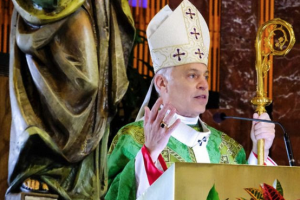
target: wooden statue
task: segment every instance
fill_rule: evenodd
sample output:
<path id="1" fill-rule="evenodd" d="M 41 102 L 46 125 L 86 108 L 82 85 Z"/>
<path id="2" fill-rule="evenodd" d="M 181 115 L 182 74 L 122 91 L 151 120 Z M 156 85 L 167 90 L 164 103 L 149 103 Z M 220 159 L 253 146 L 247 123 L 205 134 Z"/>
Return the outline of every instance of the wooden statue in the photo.
<path id="1" fill-rule="evenodd" d="M 21 188 L 30 192 L 45 192 L 56 193 L 63 199 L 99 199 L 105 193 L 107 185 L 106 168 L 106 152 L 110 121 L 115 113 L 117 104 L 121 100 L 127 89 L 128 83 L 126 72 L 127 59 L 133 45 L 134 29 L 134 24 L 127 0 L 118 0 L 114 1 L 104 0 L 13 0 L 15 9 L 12 21 L 10 61 L 10 93 L 12 112 L 12 118 L 9 165 L 9 186 L 7 193 L 19 192 Z"/>

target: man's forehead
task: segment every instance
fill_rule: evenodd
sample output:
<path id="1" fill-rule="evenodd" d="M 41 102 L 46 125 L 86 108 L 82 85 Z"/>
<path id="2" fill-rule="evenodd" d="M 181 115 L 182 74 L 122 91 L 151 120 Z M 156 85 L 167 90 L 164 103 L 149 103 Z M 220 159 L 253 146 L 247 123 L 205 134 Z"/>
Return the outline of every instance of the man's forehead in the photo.
<path id="1" fill-rule="evenodd" d="M 174 67 L 174 70 L 179 71 L 192 71 L 197 72 L 208 73 L 208 69 L 207 66 L 201 63 L 190 63 L 192 64 L 187 64 L 181 65 Z"/>

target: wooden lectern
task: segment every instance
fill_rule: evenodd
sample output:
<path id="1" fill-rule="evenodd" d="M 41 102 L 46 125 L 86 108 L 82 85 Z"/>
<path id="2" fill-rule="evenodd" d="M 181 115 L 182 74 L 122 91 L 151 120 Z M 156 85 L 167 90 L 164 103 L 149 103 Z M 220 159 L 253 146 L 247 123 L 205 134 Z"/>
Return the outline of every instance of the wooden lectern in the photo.
<path id="1" fill-rule="evenodd" d="M 142 200 L 191 200 L 206 200 L 210 190 L 214 185 L 219 195 L 220 200 L 241 198 L 250 199 L 252 198 L 243 188 L 253 188 L 260 189 L 260 184 L 265 183 L 272 186 L 275 179 L 279 180 L 283 189 L 285 200 L 293 200 L 300 199 L 300 167 L 274 166 L 262 166 L 240 165 L 218 164 L 206 164 L 184 163 L 175 163 L 141 196 L 137 199 Z"/>

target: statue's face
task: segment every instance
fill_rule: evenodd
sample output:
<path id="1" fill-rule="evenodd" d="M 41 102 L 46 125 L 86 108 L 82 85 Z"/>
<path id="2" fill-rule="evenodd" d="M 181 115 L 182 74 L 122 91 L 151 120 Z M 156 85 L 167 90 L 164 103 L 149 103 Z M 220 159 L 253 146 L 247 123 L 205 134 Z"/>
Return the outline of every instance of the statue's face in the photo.
<path id="1" fill-rule="evenodd" d="M 58 5 L 60 0 L 32 0 L 33 3 L 44 9 L 51 9 L 49 10 L 55 9 Z"/>

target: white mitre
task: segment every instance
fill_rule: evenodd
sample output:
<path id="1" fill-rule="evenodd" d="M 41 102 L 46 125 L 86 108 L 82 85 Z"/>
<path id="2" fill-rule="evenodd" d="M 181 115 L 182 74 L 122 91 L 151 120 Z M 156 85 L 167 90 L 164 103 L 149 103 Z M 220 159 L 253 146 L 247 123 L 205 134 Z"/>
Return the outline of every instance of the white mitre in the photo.
<path id="1" fill-rule="evenodd" d="M 170 67 L 191 63 L 202 63 L 207 65 L 208 59 L 210 40 L 210 36 L 208 27 L 203 17 L 194 5 L 187 0 L 183 0 L 181 4 L 173 11 L 167 5 L 158 12 L 150 22 L 147 28 L 147 33 L 148 43 L 155 73 L 160 69 Z M 144 114 L 144 107 L 148 105 L 153 87 L 153 79 L 150 87 L 136 119 L 136 121 L 141 119 Z"/>
<path id="2" fill-rule="evenodd" d="M 208 27 L 203 17 L 194 5 L 187 0 L 184 0 L 173 12 L 167 4 L 161 11 L 160 10 L 150 22 L 147 28 L 147 35 L 149 47 L 153 64 L 154 70 L 156 72 L 160 69 L 168 67 L 191 63 L 203 63 L 207 66 L 210 41 L 210 36 Z"/>

